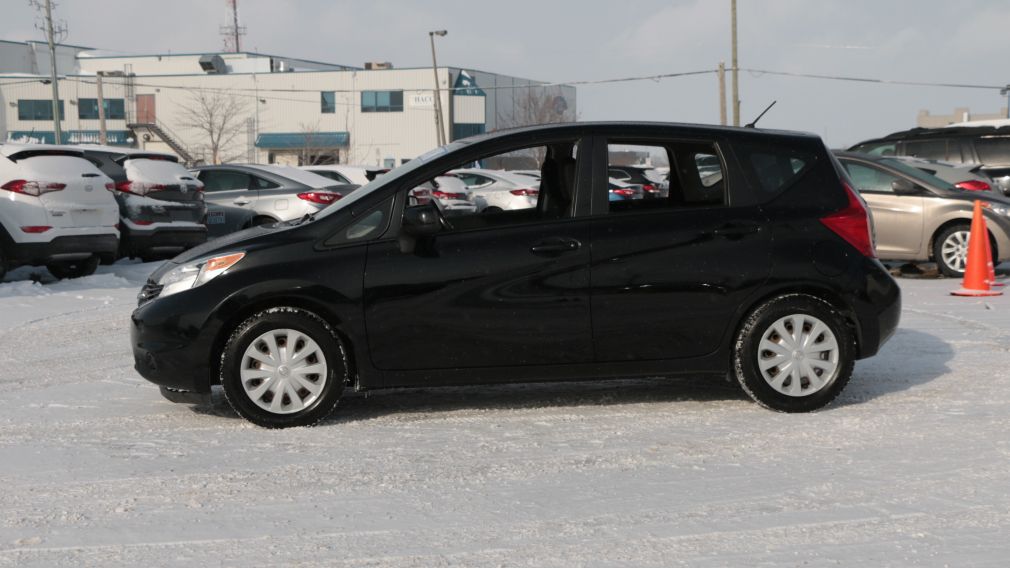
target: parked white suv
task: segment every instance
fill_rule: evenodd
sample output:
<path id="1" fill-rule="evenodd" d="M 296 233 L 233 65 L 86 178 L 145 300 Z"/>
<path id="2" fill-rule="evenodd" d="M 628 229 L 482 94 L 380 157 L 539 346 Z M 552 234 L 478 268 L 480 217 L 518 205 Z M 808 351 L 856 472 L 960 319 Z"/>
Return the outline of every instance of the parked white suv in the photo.
<path id="1" fill-rule="evenodd" d="M 0 146 L 0 276 L 10 268 L 20 265 L 45 265 L 56 278 L 73 278 L 93 273 L 101 258 L 115 258 L 119 242 L 119 208 L 112 194 L 112 180 L 103 173 L 79 151 L 36 145 L 7 144 Z"/>

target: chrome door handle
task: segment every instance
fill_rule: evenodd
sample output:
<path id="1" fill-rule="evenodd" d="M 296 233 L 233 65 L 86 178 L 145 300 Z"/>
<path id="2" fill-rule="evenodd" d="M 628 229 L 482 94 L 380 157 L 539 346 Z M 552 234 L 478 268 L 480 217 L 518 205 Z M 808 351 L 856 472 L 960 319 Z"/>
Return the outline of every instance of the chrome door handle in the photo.
<path id="1" fill-rule="evenodd" d="M 233 201 L 234 204 L 239 205 L 246 205 L 252 202 L 248 199 L 244 198 L 238 198 Z"/>

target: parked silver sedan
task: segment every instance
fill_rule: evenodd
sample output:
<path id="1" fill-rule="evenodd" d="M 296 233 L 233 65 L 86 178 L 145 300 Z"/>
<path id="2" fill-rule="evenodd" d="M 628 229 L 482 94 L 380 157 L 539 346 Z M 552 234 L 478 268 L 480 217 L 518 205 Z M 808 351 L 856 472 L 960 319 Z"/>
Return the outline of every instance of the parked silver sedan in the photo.
<path id="1" fill-rule="evenodd" d="M 192 171 L 204 185 L 205 197 L 208 209 L 207 224 L 209 236 L 216 237 L 252 226 L 296 219 L 310 213 L 314 213 L 337 201 L 358 187 L 357 185 L 335 184 L 333 180 L 298 168 L 274 165 L 232 165 L 225 165 L 196 167 Z"/>

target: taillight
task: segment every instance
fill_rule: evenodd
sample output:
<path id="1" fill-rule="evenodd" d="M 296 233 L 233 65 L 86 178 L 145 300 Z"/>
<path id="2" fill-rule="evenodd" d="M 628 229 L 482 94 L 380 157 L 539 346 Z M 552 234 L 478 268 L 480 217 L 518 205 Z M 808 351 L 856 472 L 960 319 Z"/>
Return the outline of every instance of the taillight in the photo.
<path id="1" fill-rule="evenodd" d="M 49 182 L 22 180 L 13 180 L 1 186 L 0 189 L 31 196 L 38 196 L 42 194 L 61 190 L 65 189 L 66 184 L 54 182 Z"/>
<path id="2" fill-rule="evenodd" d="M 135 224 L 135 225 L 144 226 L 148 226 L 153 224 L 153 221 L 147 220 L 134 220 L 131 222 Z"/>
<path id="3" fill-rule="evenodd" d="M 512 195 L 521 196 L 538 196 L 539 191 L 535 189 L 514 189 L 509 191 Z"/>
<path id="4" fill-rule="evenodd" d="M 635 195 L 634 190 L 630 189 L 618 188 L 620 189 L 611 189 L 610 192 L 619 195 L 627 197 L 631 197 Z"/>
<path id="5" fill-rule="evenodd" d="M 872 238 L 869 214 L 862 202 L 847 183 L 842 182 L 847 198 L 847 204 L 845 208 L 825 216 L 820 219 L 823 224 L 858 250 L 864 256 L 872 258 L 876 257 Z"/>
<path id="6" fill-rule="evenodd" d="M 342 198 L 342 195 L 338 193 L 324 192 L 304 192 L 297 194 L 297 197 L 303 200 L 319 204 L 330 204 Z"/>
<path id="7" fill-rule="evenodd" d="M 110 191 L 110 192 L 115 190 L 116 189 L 115 184 L 110 182 L 105 184 L 105 188 Z"/>
<path id="8" fill-rule="evenodd" d="M 956 183 L 954 187 L 969 191 L 989 191 L 991 188 L 990 184 L 980 180 L 967 180 Z"/>
<path id="9" fill-rule="evenodd" d="M 34 234 L 43 233 L 51 229 L 51 226 L 22 226 L 21 230 L 26 233 L 32 233 Z"/>
<path id="10" fill-rule="evenodd" d="M 167 185 L 133 181 L 123 181 L 115 184 L 115 189 L 119 191 L 133 194 L 141 196 L 146 195 L 149 193 L 160 191 L 167 189 Z"/>
<path id="11" fill-rule="evenodd" d="M 649 184 L 647 184 L 642 186 L 643 191 L 650 193 L 657 193 L 660 191 L 656 186 Z"/>
<path id="12" fill-rule="evenodd" d="M 467 193 L 460 193 L 444 192 L 435 190 L 433 194 L 436 198 L 443 199 L 450 199 L 467 200 Z"/>

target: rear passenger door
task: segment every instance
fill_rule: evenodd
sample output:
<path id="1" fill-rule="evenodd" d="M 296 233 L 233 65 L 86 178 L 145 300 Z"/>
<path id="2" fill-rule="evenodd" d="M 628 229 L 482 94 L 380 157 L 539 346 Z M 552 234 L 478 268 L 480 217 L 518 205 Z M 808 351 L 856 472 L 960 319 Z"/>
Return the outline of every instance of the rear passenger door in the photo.
<path id="1" fill-rule="evenodd" d="M 771 235 L 759 206 L 735 202 L 733 190 L 741 191 L 744 184 L 721 150 L 721 142 L 716 139 L 612 136 L 597 138 L 594 153 L 593 213 L 591 259 L 591 301 L 595 352 L 598 361 L 653 360 L 699 357 L 719 349 L 738 306 L 764 282 L 770 270 Z M 657 166 L 670 165 L 670 194 L 652 199 L 609 201 L 606 182 L 614 159 L 634 159 Z M 720 164 L 718 172 L 711 165 Z"/>
<path id="2" fill-rule="evenodd" d="M 216 237 L 242 229 L 250 223 L 254 215 L 254 208 L 258 195 L 257 190 L 251 187 L 251 177 L 246 173 L 238 170 L 218 169 L 211 169 L 198 171 L 198 178 L 204 185 L 205 198 L 208 210 L 207 217 L 208 236 Z"/>

